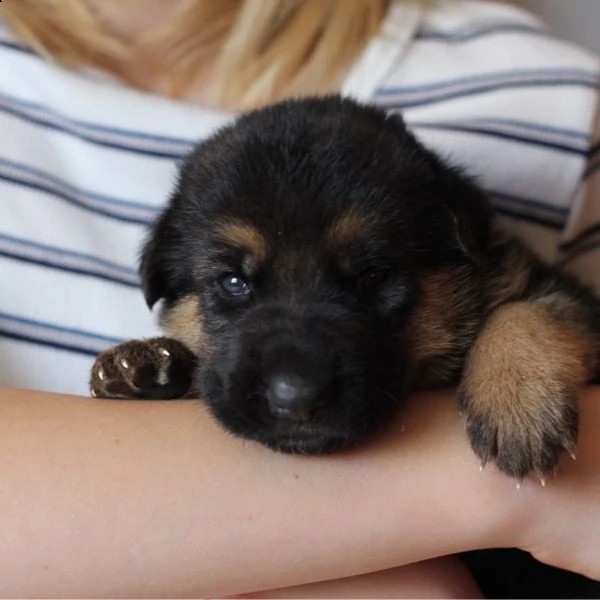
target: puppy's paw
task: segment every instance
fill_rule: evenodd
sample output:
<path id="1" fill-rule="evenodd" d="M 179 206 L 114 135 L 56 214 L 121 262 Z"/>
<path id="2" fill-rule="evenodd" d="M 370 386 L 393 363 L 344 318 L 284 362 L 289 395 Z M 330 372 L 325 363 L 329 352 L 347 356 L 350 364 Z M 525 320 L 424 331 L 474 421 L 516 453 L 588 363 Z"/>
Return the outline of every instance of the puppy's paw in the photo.
<path id="1" fill-rule="evenodd" d="M 561 320 L 541 302 L 523 301 L 501 306 L 491 314 L 468 357 L 459 389 L 459 405 L 466 419 L 467 431 L 473 448 L 483 462 L 493 458 L 501 470 L 511 476 L 519 478 L 534 473 L 542 477 L 556 466 L 563 451 L 573 449 L 576 443 L 578 430 L 577 392 L 589 377 L 589 344 L 578 328 L 565 320 Z"/>
<path id="2" fill-rule="evenodd" d="M 504 378 L 501 385 L 491 382 L 486 386 L 479 385 L 476 392 L 467 385 L 460 386 L 459 395 L 459 405 L 466 420 L 466 427 L 472 448 L 484 464 L 489 460 L 494 460 L 501 471 L 513 477 L 522 478 L 530 474 L 535 474 L 542 477 L 556 467 L 563 451 L 572 449 L 576 445 L 578 426 L 578 413 L 574 394 L 558 382 L 523 380 L 508 381 Z"/>
<path id="3" fill-rule="evenodd" d="M 90 382 L 90 391 L 92 396 L 103 398 L 136 399 L 174 399 L 186 396 L 192 386 L 196 364 L 196 356 L 181 343 L 173 339 L 161 337 L 145 340 L 133 340 L 114 347 L 100 354 L 92 367 Z"/>

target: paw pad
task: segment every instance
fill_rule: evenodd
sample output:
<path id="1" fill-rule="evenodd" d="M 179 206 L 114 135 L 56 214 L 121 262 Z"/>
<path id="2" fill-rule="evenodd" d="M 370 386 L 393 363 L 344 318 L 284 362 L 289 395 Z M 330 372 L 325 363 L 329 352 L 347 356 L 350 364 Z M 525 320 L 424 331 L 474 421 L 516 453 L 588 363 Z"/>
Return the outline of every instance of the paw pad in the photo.
<path id="1" fill-rule="evenodd" d="M 155 338 L 147 340 L 134 340 L 114 347 L 100 354 L 93 365 L 90 380 L 90 393 L 92 397 L 130 399 L 173 399 L 183 397 L 190 393 L 196 369 L 196 357 L 184 345 L 175 340 L 167 338 Z"/>

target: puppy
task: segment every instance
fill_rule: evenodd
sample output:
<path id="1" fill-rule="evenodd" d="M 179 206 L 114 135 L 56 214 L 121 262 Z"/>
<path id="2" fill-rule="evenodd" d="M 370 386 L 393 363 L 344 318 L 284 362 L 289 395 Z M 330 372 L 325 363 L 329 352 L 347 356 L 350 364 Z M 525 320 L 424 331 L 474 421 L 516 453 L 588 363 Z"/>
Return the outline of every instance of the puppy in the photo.
<path id="1" fill-rule="evenodd" d="M 588 289 L 539 261 L 528 249 L 496 227 L 487 196 L 461 171 L 447 164 L 413 138 L 400 116 L 335 96 L 284 102 L 246 115 L 200 144 L 186 161 L 168 207 L 153 226 L 143 250 L 140 273 L 148 307 L 162 299 L 161 323 L 167 337 L 126 343 L 102 353 L 92 368 L 91 395 L 107 398 L 168 398 L 202 397 L 219 423 L 232 433 L 284 452 L 315 454 L 339 450 L 374 435 L 399 409 L 413 390 L 458 385 L 458 409 L 463 412 L 472 446 L 483 462 L 493 458 L 502 471 L 519 479 L 533 472 L 541 476 L 555 467 L 563 450 L 575 447 L 578 427 L 577 391 L 597 373 L 600 351 L 600 305 Z"/>

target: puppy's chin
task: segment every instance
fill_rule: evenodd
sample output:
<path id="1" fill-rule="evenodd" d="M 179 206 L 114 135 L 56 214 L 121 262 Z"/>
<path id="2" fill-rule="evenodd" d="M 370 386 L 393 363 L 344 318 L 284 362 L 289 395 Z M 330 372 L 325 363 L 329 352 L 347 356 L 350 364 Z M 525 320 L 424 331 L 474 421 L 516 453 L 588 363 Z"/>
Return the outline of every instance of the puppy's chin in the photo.
<path id="1" fill-rule="evenodd" d="M 297 432 L 292 432 L 268 435 L 258 437 L 257 441 L 272 450 L 283 453 L 290 454 L 321 455 L 337 452 L 353 445 L 354 441 L 344 435 L 337 433 L 316 432 L 310 433 L 300 430 Z"/>
<path id="2" fill-rule="evenodd" d="M 400 399 L 405 396 L 399 388 L 394 394 L 382 392 L 383 387 L 366 387 L 360 378 L 346 380 L 340 396 L 333 398 L 330 406 L 323 406 L 310 420 L 296 421 L 275 417 L 270 413 L 267 400 L 250 378 L 241 382 L 236 380 L 233 386 L 213 368 L 205 368 L 201 381 L 203 385 L 200 395 L 204 398 L 214 418 L 227 431 L 237 437 L 257 442 L 273 451 L 290 454 L 319 455 L 339 452 L 350 449 L 370 439 L 391 420 L 393 416 L 400 408 Z"/>

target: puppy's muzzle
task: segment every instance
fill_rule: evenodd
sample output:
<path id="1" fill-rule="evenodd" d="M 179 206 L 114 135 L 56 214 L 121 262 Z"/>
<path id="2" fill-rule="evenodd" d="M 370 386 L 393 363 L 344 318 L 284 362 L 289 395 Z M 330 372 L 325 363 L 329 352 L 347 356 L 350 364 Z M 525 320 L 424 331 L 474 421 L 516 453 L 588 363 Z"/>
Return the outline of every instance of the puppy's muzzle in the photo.
<path id="1" fill-rule="evenodd" d="M 250 348 L 256 358 L 252 366 L 261 384 L 266 407 L 273 418 L 290 423 L 310 421 L 335 400 L 335 371 L 338 337 L 329 320 L 304 309 L 302 315 L 294 315 L 288 310 L 272 310 L 257 313 L 241 344 L 242 350 Z"/>

